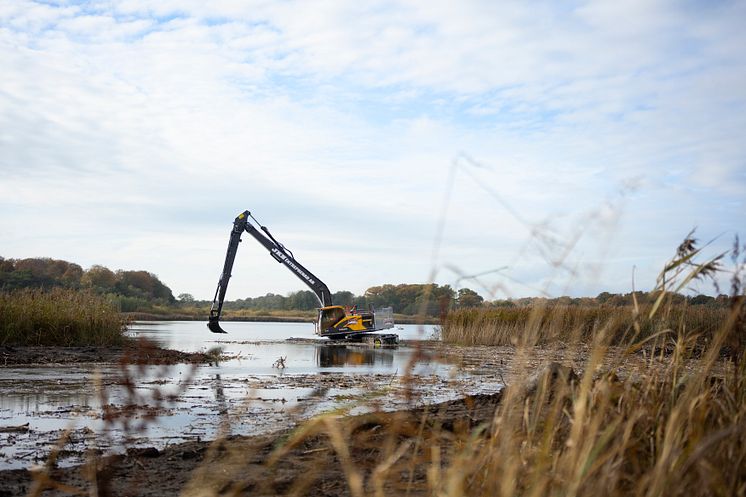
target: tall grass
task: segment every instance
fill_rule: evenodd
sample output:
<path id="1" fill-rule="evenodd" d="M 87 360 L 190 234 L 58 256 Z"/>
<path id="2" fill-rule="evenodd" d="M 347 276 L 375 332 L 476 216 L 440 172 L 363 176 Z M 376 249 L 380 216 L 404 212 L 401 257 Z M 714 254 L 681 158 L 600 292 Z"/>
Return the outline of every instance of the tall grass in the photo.
<path id="1" fill-rule="evenodd" d="M 594 335 L 588 351 L 571 358 L 576 372 L 557 364 L 537 371 L 536 363 L 548 348 L 518 346 L 506 389 L 489 411 L 479 413 L 480 399 L 466 400 L 459 409 L 453 402 L 443 407 L 347 418 L 329 413 L 309 420 L 277 443 L 264 438 L 252 445 L 223 438 L 212 445 L 210 454 L 193 475 L 185 495 L 313 495 L 392 496 L 405 495 L 453 497 L 573 496 L 604 497 L 631 496 L 746 496 L 746 374 L 743 347 L 729 361 L 720 356 L 721 347 L 746 330 L 744 299 L 737 299 L 724 324 L 701 345 L 679 333 L 671 352 L 644 356 L 626 347 L 610 347 L 610 337 L 602 329 Z M 650 350 L 658 350 L 668 338 L 663 333 L 649 339 Z M 699 359 L 691 360 L 695 346 L 703 353 Z M 652 313 L 666 312 L 661 306 Z"/>
<path id="2" fill-rule="evenodd" d="M 696 337 L 701 340 L 713 337 L 714 333 L 726 323 L 729 313 L 728 309 L 703 306 L 670 305 L 651 315 L 653 304 L 642 306 L 569 306 L 565 305 L 509 307 L 488 309 L 480 308 L 456 310 L 446 315 L 441 324 L 441 335 L 444 342 L 466 345 L 516 345 L 520 343 L 548 344 L 557 341 L 575 341 L 590 342 L 597 333 L 603 331 L 612 344 L 618 344 L 636 333 L 639 339 L 645 339 L 659 333 L 670 333 L 674 338 L 680 334 L 686 337 Z"/>
<path id="3" fill-rule="evenodd" d="M 476 343 L 518 343 L 514 377 L 483 436 L 450 452 L 443 479 L 432 491 L 445 495 L 589 495 L 619 496 L 703 495 L 746 496 L 746 302 L 741 272 L 745 266 L 737 240 L 734 249 L 730 310 L 676 306 L 666 297 L 699 278 L 710 276 L 719 269 L 720 255 L 700 263 L 696 259 L 702 254 L 688 236 L 659 276 L 657 302 L 645 308 L 636 305 L 628 309 L 576 308 L 520 309 L 497 314 L 469 313 L 457 316 L 443 328 L 446 339 Z M 587 355 L 574 358 L 583 370 L 580 378 L 555 373 L 539 375 L 533 388 L 526 387 L 533 368 L 534 343 L 576 338 L 591 345 Z M 640 347 L 645 347 L 652 354 L 639 356 Z"/>
<path id="4" fill-rule="evenodd" d="M 658 300 L 650 306 L 623 309 L 558 307 L 456 312 L 443 325 L 444 340 L 485 344 L 517 343 L 509 384 L 492 415 L 461 424 L 444 422 L 437 414 L 412 418 L 418 428 L 402 434 L 400 421 L 368 427 L 369 421 L 350 421 L 344 430 L 349 434 L 385 431 L 377 439 L 383 446 L 374 452 L 370 446 L 361 446 L 353 435 L 345 447 L 333 420 L 325 419 L 315 425 L 326 427 L 328 445 L 343 467 L 349 494 L 364 495 L 513 496 L 746 496 L 746 300 L 741 275 L 745 266 L 735 246 L 731 309 L 721 310 L 673 305 L 665 296 L 696 278 L 712 273 L 716 259 L 695 263 L 699 251 L 690 243 L 665 268 L 660 279 Z M 570 357 L 578 375 L 557 364 L 537 374 L 536 363 L 563 340 L 580 340 L 589 346 Z M 320 486 L 308 485 L 312 495 Z"/>
<path id="5" fill-rule="evenodd" d="M 529 361 L 517 368 L 518 377 L 508 390 L 489 427 L 487 436 L 479 437 L 474 444 L 451 451 L 447 468 L 460 471 L 450 471 L 438 489 L 449 495 L 650 495 L 746 495 L 746 391 L 742 349 L 738 361 L 727 365 L 719 360 L 721 346 L 736 333 L 745 332 L 735 324 L 744 315 L 742 307 L 733 310 L 722 327 L 709 338 L 703 358 L 693 365 L 686 359 L 692 356 L 694 341 L 681 338 L 675 340 L 673 354 L 655 357 L 620 369 L 624 353 L 617 356 L 608 348 L 609 338 L 602 331 L 596 336 L 581 379 L 562 382 L 548 375 L 540 377 L 537 389 L 528 392 L 522 385 L 530 374 Z M 661 345 L 666 338 L 660 335 L 651 341 Z"/>
<path id="6" fill-rule="evenodd" d="M 103 297 L 87 292 L 58 288 L 48 290 L 26 289 L 9 292 L 0 292 L 0 345 L 40 345 L 75 346 L 92 345 L 101 346 L 123 343 L 124 323 L 115 305 Z"/>
<path id="7" fill-rule="evenodd" d="M 409 483 L 413 474 L 427 475 L 409 489 L 418 494 L 446 496 L 631 496 L 746 496 L 746 299 L 741 274 L 746 266 L 740 258 L 738 245 L 734 248 L 731 309 L 721 310 L 673 305 L 666 294 L 714 271 L 717 258 L 696 263 L 699 252 L 693 244 L 683 244 L 660 278 L 658 301 L 649 306 L 621 309 L 561 307 L 487 311 L 465 311 L 452 315 L 444 324 L 443 339 L 462 342 L 518 345 L 509 383 L 493 415 L 477 425 L 448 429 L 436 419 L 422 424 L 415 437 L 395 437 L 396 442 L 371 463 L 353 455 L 355 450 L 333 447 L 339 457 L 358 470 L 355 479 L 347 477 L 350 493 L 396 494 L 402 470 L 409 468 Z M 579 377 L 560 366 L 536 374 L 537 343 L 545 343 L 540 353 L 559 345 L 559 341 L 578 339 L 590 346 L 571 357 Z M 387 485 L 374 480 L 381 467 L 389 465 L 394 453 L 400 460 Z M 650 353 L 639 354 L 642 346 Z"/>
<path id="8" fill-rule="evenodd" d="M 485 412 L 477 413 L 476 406 L 487 404 L 475 398 L 439 408 L 380 413 L 359 417 L 342 417 L 334 413 L 317 416 L 280 438 L 261 438 L 248 442 L 225 435 L 213 443 L 182 495 L 369 495 L 496 496 L 647 497 L 670 496 L 746 496 L 746 300 L 740 275 L 746 264 L 738 260 L 733 275 L 731 308 L 723 315 L 710 316 L 705 309 L 676 308 L 665 301 L 666 286 L 661 286 L 661 299 L 650 307 L 619 310 L 620 315 L 604 316 L 605 310 L 520 310 L 500 317 L 516 317 L 503 338 L 519 336 L 506 387 Z M 558 342 L 535 348 L 536 337 L 584 337 L 589 347 L 570 348 L 574 372 L 564 365 L 551 364 L 537 373 L 537 364 Z M 689 281 L 706 267 L 706 263 L 664 279 L 664 285 Z M 413 359 L 402 380 L 407 399 L 411 391 Z M 680 254 L 681 259 L 693 260 L 695 253 Z"/>

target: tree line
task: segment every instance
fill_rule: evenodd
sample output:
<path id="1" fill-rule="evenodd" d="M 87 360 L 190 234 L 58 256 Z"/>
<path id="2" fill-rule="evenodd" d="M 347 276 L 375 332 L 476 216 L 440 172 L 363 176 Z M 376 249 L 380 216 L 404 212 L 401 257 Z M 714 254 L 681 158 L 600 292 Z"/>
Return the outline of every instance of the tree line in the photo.
<path id="1" fill-rule="evenodd" d="M 634 291 L 629 293 L 617 294 L 602 292 L 595 297 L 575 297 L 563 296 L 555 298 L 535 297 L 500 300 L 485 302 L 485 306 L 492 307 L 515 307 L 540 305 L 551 306 L 557 305 L 572 306 L 601 306 L 620 307 L 631 306 L 635 304 L 642 305 L 653 304 L 659 296 L 659 292 Z M 686 295 L 669 293 L 667 298 L 673 305 L 703 305 L 713 307 L 728 307 L 732 300 L 728 295 L 722 294 L 715 297 L 706 295 Z"/>
<path id="2" fill-rule="evenodd" d="M 334 304 L 361 308 L 378 307 L 392 307 L 395 313 L 410 315 L 423 315 L 437 317 L 451 310 L 471 308 L 528 307 L 539 305 L 545 306 L 616 307 L 633 306 L 635 298 L 638 305 L 653 304 L 658 297 L 659 293 L 638 291 L 633 293 L 617 294 L 603 292 L 595 297 L 574 297 L 564 296 L 555 298 L 533 297 L 510 299 L 499 299 L 487 301 L 476 292 L 468 288 L 455 290 L 448 285 L 426 284 L 389 284 L 369 288 L 361 295 L 357 296 L 348 291 L 333 292 L 332 299 Z M 225 309 L 280 310 L 312 310 L 318 307 L 318 301 L 311 291 L 297 291 L 286 296 L 270 293 L 263 296 L 235 300 L 224 304 Z M 676 305 L 702 305 L 712 307 L 729 307 L 731 300 L 727 295 L 711 296 L 703 295 L 687 296 L 679 294 L 669 294 L 670 302 Z M 210 304 L 204 301 L 197 304 Z"/>
<path id="3" fill-rule="evenodd" d="M 171 289 L 154 274 L 144 270 L 132 271 L 119 270 L 113 271 L 101 265 L 95 265 L 85 270 L 80 265 L 66 261 L 48 258 L 6 259 L 0 256 L 0 290 L 9 291 L 24 288 L 50 288 L 61 287 L 88 290 L 111 297 L 123 312 L 150 310 L 153 305 L 172 307 L 209 307 L 211 301 L 195 300 L 192 295 L 184 293 L 175 298 Z M 378 307 L 392 307 L 394 312 L 403 314 L 437 316 L 455 307 L 470 307 L 482 305 L 483 298 L 472 290 L 465 288 L 456 291 L 448 285 L 428 284 L 387 284 L 368 288 L 362 295 L 355 295 L 349 291 L 338 291 L 333 294 L 334 304 L 361 308 Z M 284 296 L 271 293 L 258 297 L 250 297 L 225 302 L 225 309 L 280 310 L 314 310 L 319 304 L 315 294 L 307 290 L 301 290 Z"/>
<path id="4" fill-rule="evenodd" d="M 0 290 L 10 291 L 21 288 L 45 288 L 62 287 L 88 290 L 108 296 L 125 312 L 146 311 L 154 305 L 169 307 L 209 307 L 211 301 L 195 300 L 190 294 L 182 293 L 175 299 L 171 289 L 154 274 L 143 270 L 134 271 L 112 270 L 97 264 L 85 270 L 78 264 L 49 258 L 7 259 L 0 256 Z M 474 290 L 467 288 L 454 289 L 450 285 L 426 284 L 387 284 L 370 287 L 360 296 L 348 291 L 337 291 L 332 296 L 334 304 L 365 309 L 372 307 L 392 307 L 395 313 L 409 315 L 441 316 L 451 310 L 480 307 L 514 307 L 540 305 L 594 306 L 632 306 L 634 298 L 641 305 L 653 302 L 658 294 L 640 291 L 624 294 L 601 293 L 595 297 L 522 298 L 487 301 Z M 263 296 L 243 298 L 225 302 L 224 309 L 277 310 L 312 310 L 318 307 L 318 301 L 311 291 L 303 290 L 283 295 L 269 293 Z M 674 303 L 723 307 L 730 305 L 726 295 L 714 297 L 703 295 L 692 296 L 672 295 Z"/>
<path id="5" fill-rule="evenodd" d="M 474 307 L 482 304 L 483 298 L 474 291 L 466 288 L 456 291 L 449 285 L 427 284 L 386 284 L 386 285 L 370 287 L 361 295 L 355 295 L 349 291 L 339 291 L 332 294 L 332 302 L 336 305 L 355 307 L 359 309 L 386 307 L 392 307 L 395 313 L 410 315 L 423 314 L 429 316 L 438 316 L 453 308 Z M 286 296 L 270 293 L 263 296 L 235 300 L 224 304 L 224 309 L 281 310 L 312 310 L 320 306 L 314 292 L 303 290 L 291 293 Z M 179 301 L 190 301 L 191 295 L 179 295 Z M 194 305 L 202 303 L 193 301 Z"/>
<path id="6" fill-rule="evenodd" d="M 140 310 L 155 305 L 173 305 L 177 302 L 170 288 L 166 285 L 154 274 L 143 270 L 129 271 L 121 270 L 113 271 L 101 265 L 94 265 L 85 271 L 80 265 L 68 261 L 45 258 L 7 259 L 0 257 L 0 289 L 8 291 L 24 288 L 52 288 L 59 287 L 86 290 L 109 296 L 124 312 Z"/>

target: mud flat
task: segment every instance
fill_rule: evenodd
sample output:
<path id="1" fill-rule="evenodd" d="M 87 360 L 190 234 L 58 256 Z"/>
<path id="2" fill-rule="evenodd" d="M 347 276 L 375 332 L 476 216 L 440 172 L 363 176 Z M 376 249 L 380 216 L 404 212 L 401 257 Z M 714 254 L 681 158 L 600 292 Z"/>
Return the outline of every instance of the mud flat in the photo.
<path id="1" fill-rule="evenodd" d="M 0 471 L 0 496 L 26 495 L 47 488 L 41 495 L 63 495 L 76 490 L 87 495 L 95 488 L 99 495 L 137 495 L 148 496 L 237 494 L 242 495 L 274 495 L 288 492 L 291 488 L 302 489 L 309 495 L 348 495 L 347 470 L 341 462 L 334 441 L 325 433 L 328 427 L 319 425 L 318 432 L 310 431 L 299 436 L 298 430 L 286 429 L 258 436 L 224 435 L 213 441 L 196 441 L 177 444 L 160 450 L 153 447 L 131 448 L 124 453 L 101 457 L 93 450 L 86 464 L 67 468 L 58 468 L 48 462 L 33 469 Z M 343 435 L 351 459 L 343 462 L 362 469 L 368 467 L 369 461 L 379 461 L 391 440 L 408 447 L 419 437 L 437 436 L 449 438 L 489 421 L 501 397 L 499 393 L 478 395 L 431 405 L 389 412 L 376 412 L 355 416 L 325 418 Z M 371 485 L 384 485 L 388 488 L 409 489 L 413 495 L 419 495 L 426 477 L 423 460 L 401 465 L 411 469 L 381 476 L 378 481 L 365 477 Z"/>
<path id="2" fill-rule="evenodd" d="M 477 427 L 488 427 L 505 385 L 520 381 L 513 373 L 518 352 L 512 347 L 459 347 L 432 342 L 406 343 L 397 351 L 308 344 L 302 342 L 242 344 L 255 352 L 214 366 L 158 366 L 156 370 L 135 368 L 143 375 L 124 378 L 128 388 L 122 389 L 122 370 L 100 371 L 98 383 L 105 398 L 62 398 L 56 408 L 35 411 L 30 420 L 5 419 L 8 432 L 1 434 L 6 469 L 0 471 L 0 496 L 26 495 L 40 485 L 49 489 L 38 495 L 62 495 L 74 489 L 88 495 L 95 486 L 99 495 L 273 495 L 294 492 L 310 495 L 349 495 L 349 468 L 357 468 L 368 493 L 383 484 L 389 493 L 427 494 L 427 468 L 431 466 L 430 454 L 417 445 L 418 440 L 437 440 L 442 447 L 457 447 Z M 579 371 L 588 355 L 586 346 L 534 350 L 528 359 L 529 371 L 554 361 Z M 77 374 L 88 370 L 71 364 L 67 378 L 54 366 L 39 389 L 54 389 L 60 377 L 76 391 L 89 382 Z M 263 364 L 282 352 L 291 356 L 287 370 L 267 374 Z M 380 468 L 401 447 L 401 457 L 391 471 Z M 83 421 L 72 427 L 59 423 L 53 430 L 45 424 L 50 419 L 67 422 L 74 418 Z M 24 383 L 11 380 L 2 390 L 23 388 Z M 303 357 L 315 359 L 315 372 L 292 372 L 314 370 L 303 362 Z M 197 373 L 187 381 L 182 381 L 189 370 Z"/>
<path id="3" fill-rule="evenodd" d="M 443 360 L 438 349 L 428 350 L 415 344 L 394 349 L 333 345 L 311 341 L 275 340 L 255 341 L 238 340 L 220 342 L 225 352 L 217 363 L 213 353 L 164 352 L 160 347 L 104 350 L 89 348 L 54 350 L 45 348 L 3 349 L 10 363 L 0 368 L 0 469 L 25 471 L 55 458 L 55 466 L 61 469 L 83 463 L 92 454 L 104 457 L 153 448 L 159 452 L 178 444 L 213 440 L 227 433 L 231 436 L 253 436 L 288 429 L 320 413 L 334 412 L 355 415 L 378 410 L 391 411 L 437 403 L 471 394 L 494 393 L 502 388 L 499 371 L 461 373 L 459 363 Z M 213 337 L 208 335 L 206 341 L 194 343 L 201 348 L 214 347 Z M 286 369 L 272 367 L 280 356 L 287 359 Z"/>
<path id="4" fill-rule="evenodd" d="M 113 347 L 91 347 L 35 346 L 0 346 L 0 367 L 6 366 L 70 364 L 91 363 L 118 363 L 122 362 L 156 364 L 199 363 L 207 363 L 214 362 L 216 358 L 212 355 L 202 352 L 185 352 L 162 348 L 142 340 L 132 340 L 123 346 Z"/>
<path id="5" fill-rule="evenodd" d="M 271 323 L 234 325 L 232 340 L 216 343 L 214 336 L 205 334 L 202 323 L 147 324 L 136 330 L 139 336 L 158 338 L 162 347 L 182 347 L 188 351 L 172 357 L 196 358 L 196 363 L 169 363 L 155 350 L 99 350 L 88 348 L 58 351 L 29 349 L 12 364 L 0 368 L 0 429 L 0 467 L 0 495 L 25 495 L 31 488 L 34 473 L 86 489 L 89 494 L 94 483 L 103 496 L 108 484 L 112 495 L 172 495 L 206 485 L 213 489 L 239 485 L 247 494 L 284 492 L 310 474 L 316 475 L 314 495 L 343 495 L 348 491 L 343 472 L 325 434 L 313 435 L 271 467 L 265 465 L 269 456 L 301 427 L 333 414 L 348 441 L 368 447 L 359 454 L 377 455 L 392 425 L 414 441 L 424 412 L 451 412 L 437 423 L 439 427 L 480 420 L 468 411 L 485 399 L 495 400 L 509 376 L 513 348 L 451 347 L 432 341 L 405 341 L 396 349 L 330 345 L 314 340 L 285 340 L 289 336 L 303 337 L 304 327 Z M 211 363 L 212 355 L 197 351 L 221 346 L 229 359 Z M 215 470 L 213 464 L 224 466 L 228 480 L 206 481 Z M 414 486 L 425 474 L 414 469 L 404 478 Z M 285 370 L 272 367 L 279 357 L 287 358 Z M 413 336 L 424 335 L 414 328 L 403 330 Z"/>
<path id="6" fill-rule="evenodd" d="M 321 413 L 357 414 L 379 410 L 389 411 L 435 403 L 469 394 L 500 391 L 500 374 L 468 375 L 452 375 L 444 370 L 421 370 L 415 375 L 375 373 L 352 373 L 339 371 L 296 374 L 287 373 L 247 375 L 229 373 L 233 360 L 216 366 L 134 366 L 90 369 L 85 365 L 72 365 L 24 368 L 6 368 L 0 386 L 0 469 L 20 469 L 43 463 L 58 449 L 57 464 L 63 466 L 80 464 L 91 450 L 100 454 L 122 453 L 128 449 L 153 447 L 159 450 L 177 443 L 215 439 L 225 432 L 234 435 L 252 435 L 289 428 Z"/>

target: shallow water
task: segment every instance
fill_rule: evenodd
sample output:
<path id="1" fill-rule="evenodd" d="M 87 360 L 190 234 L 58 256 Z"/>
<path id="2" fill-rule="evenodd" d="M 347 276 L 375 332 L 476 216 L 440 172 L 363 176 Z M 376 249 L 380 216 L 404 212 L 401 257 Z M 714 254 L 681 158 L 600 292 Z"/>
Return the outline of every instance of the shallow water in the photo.
<path id="1" fill-rule="evenodd" d="M 262 342 L 283 341 L 290 338 L 315 339 L 322 343 L 328 343 L 327 339 L 321 338 L 314 334 L 314 326 L 310 323 L 254 322 L 235 322 L 227 321 L 221 322 L 221 326 L 228 334 L 216 334 L 209 332 L 204 321 L 161 321 L 159 322 L 141 322 L 133 324 L 130 328 L 130 335 L 135 336 L 142 336 L 152 340 L 165 347 L 192 352 L 207 349 L 217 345 L 235 344 L 237 342 Z M 384 333 L 396 333 L 401 340 L 429 340 L 437 333 L 437 325 L 398 325 Z"/>
<path id="2" fill-rule="evenodd" d="M 413 347 L 378 348 L 362 345 L 330 345 L 327 340 L 286 342 L 288 338 L 314 339 L 312 323 L 227 322 L 224 327 L 230 334 L 211 334 L 203 322 L 148 322 L 131 325 L 130 335 L 145 337 L 165 347 L 191 352 L 220 347 L 230 359 L 210 365 L 149 366 L 142 368 L 113 365 L 66 365 L 0 368 L 0 469 L 26 467 L 43 459 L 65 430 L 71 430 L 71 440 L 64 444 L 65 454 L 61 464 L 78 463 L 85 449 L 118 450 L 130 445 L 159 447 L 187 440 L 215 438 L 221 429 L 234 434 L 252 434 L 283 428 L 303 418 L 330 409 L 347 408 L 354 412 L 364 411 L 373 398 L 377 408 L 394 409 L 408 405 L 401 392 L 405 372 L 418 379 L 409 385 L 419 392 L 418 403 L 434 402 L 478 391 L 498 391 L 500 386 L 496 379 L 469 375 L 429 354 L 417 354 Z M 408 340 L 429 339 L 434 331 L 432 326 L 405 325 L 391 331 Z M 114 419 L 105 419 L 103 405 L 116 412 L 128 406 L 139 406 Z M 4 428 L 20 426 L 29 423 L 29 431 L 2 432 Z M 272 365 L 282 356 L 286 367 L 279 369 Z"/>
<path id="3" fill-rule="evenodd" d="M 214 334 L 208 331 L 204 322 L 149 322 L 134 324 L 129 331 L 132 336 L 147 338 L 164 347 L 190 352 L 203 351 L 218 347 L 227 355 L 239 358 L 220 364 L 227 374 L 277 374 L 278 370 L 272 367 L 276 360 L 283 356 L 286 365 L 285 374 L 308 374 L 322 372 L 390 373 L 405 368 L 414 350 L 404 347 L 376 349 L 361 345 L 339 346 L 329 346 L 330 340 L 314 336 L 312 323 L 225 322 L 222 326 L 229 334 Z M 401 340 L 424 340 L 433 336 L 436 327 L 429 325 L 402 325 L 389 331 L 399 335 Z M 293 338 L 303 339 L 303 343 L 285 342 Z M 417 366 L 429 366 L 428 362 Z M 308 343 L 309 339 L 318 343 Z"/>

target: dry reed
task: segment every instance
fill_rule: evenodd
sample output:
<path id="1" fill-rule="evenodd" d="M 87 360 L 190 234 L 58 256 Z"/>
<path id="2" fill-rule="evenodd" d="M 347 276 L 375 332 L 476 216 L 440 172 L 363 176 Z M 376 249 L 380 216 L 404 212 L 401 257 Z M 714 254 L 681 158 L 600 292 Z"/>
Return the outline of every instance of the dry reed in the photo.
<path id="1" fill-rule="evenodd" d="M 91 293 L 61 288 L 55 288 L 50 290 L 24 289 L 11 292 L 0 292 L 0 345 L 42 345 L 73 346 L 94 345 L 98 346 L 120 344 L 124 339 L 123 333 L 125 328 L 121 317 L 115 306 L 103 297 Z"/>
<path id="2" fill-rule="evenodd" d="M 637 307 L 631 306 L 569 306 L 565 305 L 508 307 L 502 308 L 480 308 L 457 310 L 448 314 L 441 323 L 441 337 L 444 342 L 465 345 L 515 345 L 522 343 L 546 344 L 561 341 L 579 340 L 588 343 L 602 329 L 612 344 L 619 344 L 634 333 L 636 324 L 640 327 L 638 338 L 645 339 L 659 333 L 668 333 L 672 336 L 697 337 L 701 340 L 712 337 L 726 322 L 729 314 L 728 309 L 702 306 L 673 305 L 664 307 L 660 313 L 650 316 L 653 304 Z"/>
<path id="3" fill-rule="evenodd" d="M 505 323 L 499 336 L 508 342 L 519 336 L 507 388 L 487 402 L 477 397 L 433 407 L 349 417 L 327 414 L 315 417 L 285 435 L 248 440 L 223 436 L 213 443 L 205 459 L 183 491 L 184 495 L 365 495 L 502 496 L 647 496 L 746 496 L 746 302 L 740 277 L 744 262 L 738 260 L 733 278 L 732 307 L 722 315 L 699 314 L 667 305 L 663 286 L 660 300 L 649 308 L 634 307 L 609 316 L 604 310 L 520 309 L 488 323 Z M 569 348 L 576 371 L 555 363 L 536 374 L 536 354 L 554 347 L 561 338 L 585 340 L 587 347 Z M 689 281 L 707 266 L 706 262 L 664 280 Z M 401 380 L 405 383 L 418 381 L 408 370 Z M 556 341 L 542 348 L 534 345 L 552 338 Z M 692 261 L 691 252 L 678 255 Z"/>
<path id="4" fill-rule="evenodd" d="M 443 339 L 471 343 L 517 343 L 511 380 L 492 415 L 481 419 L 466 414 L 451 420 L 425 410 L 416 424 L 417 415 L 385 421 L 349 420 L 343 425 L 349 445 L 340 446 L 340 431 L 330 419 L 311 420 L 267 465 L 268 476 L 263 483 L 271 482 L 283 457 L 290 455 L 290 447 L 314 440 L 308 434 L 327 434 L 327 450 L 314 467 L 339 464 L 348 486 L 334 495 L 543 496 L 664 496 L 746 496 L 746 304 L 741 277 L 744 264 L 735 248 L 731 308 L 723 310 L 675 306 L 666 297 L 667 293 L 713 271 L 716 259 L 695 263 L 698 251 L 693 244 L 683 245 L 663 271 L 659 286 L 660 298 L 650 306 L 613 310 L 602 308 L 539 308 L 455 313 L 444 325 Z M 556 364 L 536 376 L 535 353 L 561 346 L 561 340 L 583 341 L 587 347 L 570 349 L 579 374 Z M 313 495 L 324 488 L 324 481 L 314 482 L 318 476 L 305 471 L 290 488 Z"/>

